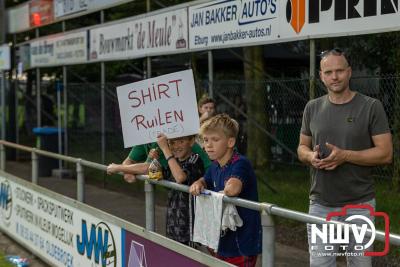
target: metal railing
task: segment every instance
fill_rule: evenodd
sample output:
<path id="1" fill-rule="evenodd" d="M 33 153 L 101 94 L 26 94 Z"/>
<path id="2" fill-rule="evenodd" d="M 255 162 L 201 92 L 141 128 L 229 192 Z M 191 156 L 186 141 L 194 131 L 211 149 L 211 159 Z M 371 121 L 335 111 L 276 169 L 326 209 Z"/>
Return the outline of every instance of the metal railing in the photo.
<path id="1" fill-rule="evenodd" d="M 261 213 L 261 222 L 263 231 L 262 238 L 262 267 L 274 266 L 275 258 L 275 228 L 273 216 L 277 216 L 305 223 L 320 224 L 328 223 L 340 225 L 344 225 L 344 223 L 336 221 L 331 221 L 327 222 L 325 218 L 310 215 L 305 213 L 283 208 L 273 204 L 267 203 L 260 203 L 235 197 L 230 197 L 224 196 L 222 201 L 238 206 L 262 212 Z M 0 141 L 0 169 L 4 171 L 6 158 L 5 155 L 5 147 L 9 147 L 31 153 L 32 165 L 32 183 L 37 184 L 38 180 L 38 155 L 44 156 L 61 160 L 76 164 L 77 182 L 77 194 L 76 199 L 81 202 L 85 202 L 85 194 L 84 187 L 85 183 L 84 174 L 84 167 L 88 167 L 103 171 L 106 171 L 107 166 L 82 159 L 62 155 L 1 140 Z M 155 217 L 154 186 L 157 185 L 184 192 L 189 192 L 189 186 L 163 180 L 157 181 L 149 179 L 147 175 L 137 175 L 137 179 L 145 181 L 146 219 L 146 229 L 150 231 L 155 231 Z M 389 234 L 389 240 L 390 244 L 400 246 L 400 235 L 394 234 Z M 381 231 L 376 231 L 375 236 L 376 240 L 385 242 L 385 232 Z M 368 229 L 366 233 L 368 237 L 372 235 L 372 231 Z"/>

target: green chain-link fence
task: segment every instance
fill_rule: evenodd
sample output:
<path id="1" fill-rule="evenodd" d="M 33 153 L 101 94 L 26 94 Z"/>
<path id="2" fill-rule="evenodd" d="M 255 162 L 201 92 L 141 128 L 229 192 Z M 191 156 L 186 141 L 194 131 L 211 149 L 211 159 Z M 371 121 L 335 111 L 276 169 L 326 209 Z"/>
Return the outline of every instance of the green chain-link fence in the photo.
<path id="1" fill-rule="evenodd" d="M 269 115 L 270 125 L 269 129 L 263 129 L 266 137 L 271 139 L 271 161 L 287 164 L 299 164 L 296 158 L 296 152 L 301 124 L 303 109 L 309 98 L 309 79 L 292 79 L 290 80 L 269 80 L 260 82 L 263 87 L 267 100 L 263 111 Z M 62 114 L 67 111 L 68 131 L 68 154 L 100 162 L 102 142 L 101 129 L 101 84 L 78 83 L 80 84 L 68 84 L 67 93 L 68 108 L 66 110 L 62 104 Z M 252 122 L 252 116 L 246 112 L 246 83 L 241 81 L 218 81 L 213 84 L 214 96 L 217 102 L 218 112 L 225 112 L 237 119 L 241 126 L 241 137 L 239 141 L 239 151 L 246 152 L 246 133 L 247 125 Z M 400 76 L 387 76 L 383 77 L 357 77 L 352 79 L 351 88 L 365 94 L 381 100 L 388 116 L 391 129 L 400 121 L 399 109 L 395 108 L 400 98 L 400 90 L 396 89 L 400 82 Z M 117 84 L 108 83 L 105 88 L 105 149 L 106 153 L 105 162 L 117 162 L 123 160 L 128 153 L 128 149 L 123 149 L 122 133 L 116 91 Z M 24 86 L 20 84 L 18 98 L 18 115 L 19 139 L 23 142 L 34 139 L 27 137 L 31 135 L 30 129 L 36 123 L 36 98 L 35 94 L 29 97 L 25 92 Z M 56 91 L 48 88 L 47 93 L 53 102 L 53 111 L 46 110 L 44 116 L 49 116 L 55 127 L 57 125 L 56 100 Z M 376 175 L 383 177 L 393 177 L 393 166 L 384 166 L 375 169 Z M 317 80 L 315 96 L 320 96 L 326 93 L 325 87 Z M 399 158 L 399 151 L 395 148 L 395 158 Z"/>

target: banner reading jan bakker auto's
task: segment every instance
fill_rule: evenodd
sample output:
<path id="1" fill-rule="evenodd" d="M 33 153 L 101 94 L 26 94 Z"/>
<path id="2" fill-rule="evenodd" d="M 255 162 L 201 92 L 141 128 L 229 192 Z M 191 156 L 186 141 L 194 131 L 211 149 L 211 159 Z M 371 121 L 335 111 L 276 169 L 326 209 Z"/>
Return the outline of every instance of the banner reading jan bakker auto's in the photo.
<path id="1" fill-rule="evenodd" d="M 305 39 L 373 33 L 400 30 L 400 5 L 397 1 L 363 0 L 358 1 L 342 0 L 333 0 L 327 1 L 313 0 L 219 0 L 200 4 L 189 7 L 189 38 L 190 50 L 195 50 L 236 46 L 243 46 L 300 40 Z"/>
<path id="2" fill-rule="evenodd" d="M 187 9 L 180 9 L 140 19 L 135 19 L 92 29 L 90 31 L 90 60 L 92 61 L 124 59 L 135 58 L 153 55 L 168 54 L 188 51 L 187 36 Z"/>
<path id="3" fill-rule="evenodd" d="M 30 49 L 31 53 L 30 57 L 31 63 L 31 67 L 37 67 L 50 66 L 87 63 L 87 31 L 82 31 L 80 32 L 70 33 L 62 35 L 61 34 L 35 40 L 30 43 Z"/>
<path id="4" fill-rule="evenodd" d="M 244 45 L 275 40 L 279 37 L 279 1 L 274 0 L 254 1 L 245 0 L 243 1 L 233 1 L 219 0 L 217 1 L 212 1 L 199 5 L 189 7 L 189 27 L 190 49 L 195 49 Z"/>

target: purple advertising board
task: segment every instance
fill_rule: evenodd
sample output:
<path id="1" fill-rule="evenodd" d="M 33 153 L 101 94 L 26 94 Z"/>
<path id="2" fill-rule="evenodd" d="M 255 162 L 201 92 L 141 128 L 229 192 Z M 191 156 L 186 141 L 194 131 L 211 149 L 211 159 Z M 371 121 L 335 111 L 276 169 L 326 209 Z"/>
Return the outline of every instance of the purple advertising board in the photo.
<path id="1" fill-rule="evenodd" d="M 193 267 L 206 266 L 187 257 L 151 241 L 127 231 L 121 228 L 121 239 L 123 251 L 122 252 L 122 266 L 133 267 L 154 267 L 158 266 L 169 267 L 183 266 L 188 267 Z"/>

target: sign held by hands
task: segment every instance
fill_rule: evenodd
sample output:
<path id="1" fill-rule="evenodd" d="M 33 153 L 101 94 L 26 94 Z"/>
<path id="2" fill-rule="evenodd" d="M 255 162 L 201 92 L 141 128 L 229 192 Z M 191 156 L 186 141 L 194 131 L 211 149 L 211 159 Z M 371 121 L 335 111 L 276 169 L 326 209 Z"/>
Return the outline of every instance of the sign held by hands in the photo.
<path id="1" fill-rule="evenodd" d="M 199 121 L 196 96 L 192 70 L 187 70 L 165 75 L 117 87 L 117 93 L 121 117 L 121 121 L 124 143 L 125 148 L 146 143 L 155 142 L 158 134 L 162 133 L 166 134 L 168 138 L 175 138 L 188 135 L 197 134 L 199 130 Z"/>

